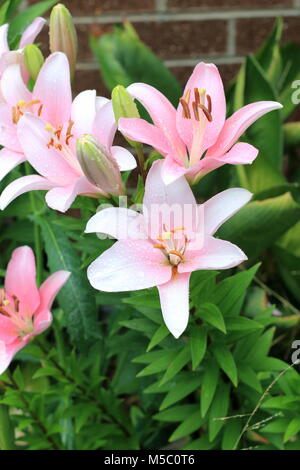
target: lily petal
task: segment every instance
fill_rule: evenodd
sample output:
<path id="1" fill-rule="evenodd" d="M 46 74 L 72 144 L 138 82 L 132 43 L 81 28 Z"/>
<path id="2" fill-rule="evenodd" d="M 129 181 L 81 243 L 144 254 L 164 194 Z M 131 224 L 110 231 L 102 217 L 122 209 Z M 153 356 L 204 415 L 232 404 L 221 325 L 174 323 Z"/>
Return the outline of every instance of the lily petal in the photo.
<path id="1" fill-rule="evenodd" d="M 40 301 L 40 297 L 36 282 L 36 276 L 35 257 L 31 248 L 27 246 L 23 246 L 14 250 L 11 259 L 8 263 L 5 280 L 5 289 L 10 296 L 14 295 L 32 311 L 35 311 L 39 305 Z"/>
<path id="2" fill-rule="evenodd" d="M 3 210 L 15 199 L 19 196 L 27 192 L 34 190 L 48 190 L 53 187 L 53 183 L 41 176 L 37 175 L 28 175 L 15 180 L 6 187 L 2 193 L 0 197 L 0 209 Z"/>
<path id="3" fill-rule="evenodd" d="M 176 110 L 167 98 L 159 91 L 153 87 L 144 83 L 134 83 L 127 88 L 128 92 L 143 105 L 150 115 L 153 122 L 164 134 L 170 147 L 177 153 L 184 155 L 185 153 L 185 148 L 183 143 L 179 136 L 176 125 Z"/>
<path id="4" fill-rule="evenodd" d="M 143 215 L 135 211 L 124 208 L 108 208 L 97 212 L 88 222 L 85 232 L 88 233 L 103 233 L 117 239 L 143 239 L 147 238 L 145 230 L 145 224 Z"/>
<path id="5" fill-rule="evenodd" d="M 0 180 L 1 180 L 13 169 L 18 165 L 26 160 L 24 154 L 18 153 L 4 148 L 0 150 Z"/>
<path id="6" fill-rule="evenodd" d="M 126 149 L 122 147 L 118 146 L 115 146 L 111 147 L 111 152 L 119 167 L 120 171 L 128 171 L 133 169 L 136 168 L 137 164 L 135 159 L 133 155 Z"/>
<path id="7" fill-rule="evenodd" d="M 16 340 L 14 343 L 10 344 L 6 344 L 2 341 L 0 341 L 0 376 L 7 369 L 16 353 L 25 346 L 26 346 L 26 342 Z"/>
<path id="8" fill-rule="evenodd" d="M 136 118 L 120 118 L 118 125 L 120 132 L 130 139 L 139 142 L 152 146 L 160 153 L 163 155 L 169 154 L 172 150 L 170 145 L 164 134 L 161 129 L 153 125 L 142 119 Z"/>
<path id="9" fill-rule="evenodd" d="M 198 208 L 204 211 L 204 224 L 205 234 L 212 235 L 217 231 L 220 226 L 237 212 L 245 205 L 249 202 L 252 197 L 252 193 L 245 189 L 241 188 L 233 188 L 221 192 L 210 199 Z"/>
<path id="10" fill-rule="evenodd" d="M 281 103 L 270 101 L 260 101 L 244 106 L 227 119 L 222 129 L 216 142 L 207 152 L 207 156 L 218 156 L 226 153 L 245 131 L 248 127 L 263 115 L 271 111 L 282 108 Z"/>
<path id="11" fill-rule="evenodd" d="M 37 36 L 39 34 L 46 22 L 46 20 L 45 19 L 41 17 L 37 17 L 25 30 L 22 35 L 20 42 L 20 46 L 18 47 L 22 48 L 29 44 L 32 44 Z"/>
<path id="12" fill-rule="evenodd" d="M 16 125 L 12 122 L 12 110 L 10 106 L 4 103 L 0 103 L 0 145 L 7 148 L 7 149 L 21 153 L 23 152 L 17 137 L 17 129 Z"/>
<path id="13" fill-rule="evenodd" d="M 187 250 L 185 254 L 185 262 L 179 264 L 178 269 L 179 273 L 185 273 L 200 270 L 215 270 L 232 268 L 240 264 L 248 258 L 243 251 L 235 245 L 227 241 L 208 236 L 204 242 L 203 248 L 199 251 Z"/>
<path id="14" fill-rule="evenodd" d="M 112 105 L 111 100 L 100 107 L 96 114 L 95 120 L 93 126 L 93 134 L 99 141 L 103 145 L 108 149 L 112 146 L 113 140 L 117 129 L 117 125 L 116 123 Z"/>
<path id="15" fill-rule="evenodd" d="M 62 125 L 70 119 L 72 100 L 69 63 L 66 55 L 60 52 L 55 52 L 47 58 L 39 73 L 38 77 L 33 90 L 33 100 L 37 99 L 41 101 L 42 107 L 41 117 L 55 127 Z"/>
<path id="16" fill-rule="evenodd" d="M 61 153 L 52 148 L 48 148 L 48 144 L 51 138 L 51 134 L 45 129 L 46 123 L 40 118 L 29 113 L 26 113 L 19 122 L 17 131 L 19 140 L 22 144 L 22 148 L 25 154 L 27 159 L 37 172 L 55 182 L 59 184 L 66 185 L 74 181 L 74 178 L 78 178 L 78 174 Z"/>
<path id="17" fill-rule="evenodd" d="M 162 312 L 165 324 L 174 337 L 177 338 L 184 332 L 188 324 L 189 312 L 189 284 L 190 274 L 188 273 L 181 274 L 177 273 L 169 282 L 158 286 Z"/>
<path id="18" fill-rule="evenodd" d="M 189 170 L 189 169 L 185 167 L 182 163 L 176 161 L 171 155 L 167 155 L 163 162 L 162 167 L 162 176 L 163 182 L 167 185 L 174 182 L 175 181 L 179 178 L 185 175 Z"/>
<path id="19" fill-rule="evenodd" d="M 200 62 L 195 68 L 186 85 L 183 96 L 185 97 L 190 89 L 191 94 L 190 99 L 190 108 L 192 108 L 191 104 L 194 99 L 194 89 L 204 89 L 211 99 L 212 105 L 212 109 L 211 113 L 212 117 L 212 122 L 206 122 L 206 127 L 201 148 L 203 152 L 209 147 L 215 143 L 224 124 L 226 112 L 226 103 L 224 89 L 221 77 L 217 68 L 214 64 L 208 64 Z M 189 149 L 192 149 L 194 131 L 194 127 L 200 124 L 198 123 L 191 112 L 191 119 L 183 118 L 183 112 L 182 105 L 179 103 L 176 120 L 178 132 Z"/>
<path id="20" fill-rule="evenodd" d="M 69 209 L 71 205 L 75 199 L 79 194 L 93 194 L 100 195 L 101 191 L 90 183 L 88 181 L 84 175 L 72 183 L 66 186 L 55 187 L 49 191 L 46 195 L 46 201 L 49 207 L 60 212 L 64 212 Z"/>
<path id="21" fill-rule="evenodd" d="M 27 88 L 22 78 L 21 69 L 19 64 L 12 64 L 7 67 L 4 71 L 2 75 L 0 85 L 2 94 L 6 102 L 12 107 L 17 106 L 20 101 L 30 102 L 32 96 L 30 92 Z"/>
<path id="22" fill-rule="evenodd" d="M 10 26 L 7 24 L 3 24 L 5 25 L 0 26 L 0 56 L 4 53 L 9 51 L 9 49 L 7 39 L 8 27 Z"/>
<path id="23" fill-rule="evenodd" d="M 154 248 L 152 244 L 148 241 L 142 240 L 124 240 L 118 241 L 91 264 L 88 269 L 88 278 L 92 286 L 96 289 L 109 292 L 127 291 L 144 289 L 151 287 L 167 282 L 171 277 L 171 267 L 165 264 L 165 258 L 159 249 Z"/>
<path id="24" fill-rule="evenodd" d="M 72 133 L 76 133 L 75 134 L 77 138 L 81 137 L 85 133 L 91 134 L 93 129 L 93 123 L 95 119 L 96 113 L 96 90 L 86 90 L 86 91 L 79 93 L 74 100 L 72 104 L 71 113 L 71 120 L 75 123 L 72 129 Z"/>
<path id="25" fill-rule="evenodd" d="M 162 169 L 163 161 L 159 160 L 154 162 L 148 174 L 143 203 L 144 209 L 144 213 L 148 226 L 148 232 L 154 240 L 161 235 L 163 231 L 175 229 L 183 226 L 187 235 L 196 233 L 198 222 L 198 213 L 195 198 L 191 189 L 188 183 L 184 177 L 179 178 L 174 182 L 166 186 L 163 181 L 162 176 Z"/>
<path id="26" fill-rule="evenodd" d="M 40 303 L 39 308 L 35 315 L 34 321 L 35 331 L 35 335 L 39 334 L 50 326 L 52 320 L 52 316 L 50 311 L 54 300 L 57 294 L 63 286 L 67 281 L 71 274 L 69 271 L 58 271 L 53 274 L 44 281 L 39 290 L 40 296 Z"/>

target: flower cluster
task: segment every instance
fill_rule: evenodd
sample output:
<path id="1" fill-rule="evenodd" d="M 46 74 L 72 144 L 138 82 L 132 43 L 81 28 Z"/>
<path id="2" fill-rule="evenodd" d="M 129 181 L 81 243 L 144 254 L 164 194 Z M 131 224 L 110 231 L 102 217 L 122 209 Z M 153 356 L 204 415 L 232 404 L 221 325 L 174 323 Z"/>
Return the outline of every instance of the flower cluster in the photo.
<path id="1" fill-rule="evenodd" d="M 18 195 L 34 190 L 47 190 L 46 203 L 52 209 L 63 212 L 68 210 L 78 195 L 107 199 L 126 194 L 126 186 L 120 172 L 136 169 L 136 158 L 126 148 L 113 144 L 118 129 L 133 146 L 145 144 L 154 148 L 159 154 L 146 175 L 144 200 L 140 211 L 116 207 L 107 208 L 96 213 L 87 224 L 86 232 L 104 233 L 117 239 L 116 243 L 89 266 L 87 276 L 94 289 L 111 292 L 137 290 L 158 286 L 164 322 L 177 339 L 186 328 L 189 314 L 189 281 L 191 273 L 196 270 L 227 269 L 238 265 L 248 258 L 237 246 L 214 236 L 220 226 L 251 199 L 249 191 L 239 188 L 229 189 L 198 205 L 190 186 L 196 183 L 207 174 L 225 164 L 251 164 L 258 155 L 258 150 L 250 144 L 237 141 L 252 123 L 266 113 L 281 107 L 278 102 L 264 101 L 248 104 L 226 119 L 226 101 L 221 77 L 215 65 L 201 62 L 194 69 L 176 109 L 160 91 L 144 83 L 134 83 L 127 88 L 128 108 L 136 109 L 134 100 L 146 109 L 152 122 L 140 118 L 138 112 L 117 112 L 112 100 L 97 96 L 95 90 L 84 90 L 73 99 L 71 86 L 70 57 L 59 51 L 52 53 L 41 66 L 33 87 L 29 88 L 29 75 L 22 60 L 22 48 L 33 41 L 45 21 L 39 18 L 25 31 L 18 51 L 9 52 L 6 40 L 7 26 L 0 27 L 0 146 L 0 178 L 4 177 L 20 163 L 28 162 L 33 170 L 31 175 L 22 176 L 6 186 L 0 197 L 0 207 L 3 211 Z M 22 247 L 15 251 L 8 267 L 4 288 L 0 292 L 0 373 L 7 367 L 13 355 L 33 337 L 47 328 L 51 322 L 50 306 L 56 293 L 67 279 L 68 273 L 62 271 L 54 274 L 38 289 L 35 282 L 34 255 L 28 247 Z M 139 159 L 140 174 L 145 178 L 146 166 Z M 68 42 L 74 64 L 74 50 Z"/>

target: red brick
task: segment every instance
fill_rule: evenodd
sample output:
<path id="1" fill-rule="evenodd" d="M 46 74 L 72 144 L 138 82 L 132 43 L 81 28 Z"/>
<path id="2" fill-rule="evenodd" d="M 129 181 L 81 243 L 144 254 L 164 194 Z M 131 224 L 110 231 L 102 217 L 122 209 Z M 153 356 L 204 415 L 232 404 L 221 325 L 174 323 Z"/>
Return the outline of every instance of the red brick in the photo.
<path id="1" fill-rule="evenodd" d="M 62 3 L 70 10 L 73 15 L 86 16 L 90 16 L 110 12 L 132 12 L 139 11 L 137 12 L 149 11 L 153 10 L 155 6 L 155 0 L 87 0 L 63 0 Z M 29 4 L 39 3 L 37 2 L 41 0 L 29 0 Z"/>
<path id="2" fill-rule="evenodd" d="M 195 9 L 205 10 L 218 9 L 232 9 L 256 8 L 260 9 L 265 8 L 289 7 L 293 6 L 293 0 L 168 0 L 167 4 L 169 8 L 178 10 Z"/>
<path id="3" fill-rule="evenodd" d="M 275 23 L 275 19 L 271 18 L 258 18 L 254 19 L 248 18 L 250 19 L 241 19 L 237 20 L 236 48 L 237 55 L 242 55 L 254 52 L 259 49 L 262 44 L 271 32 L 273 27 Z"/>
<path id="4" fill-rule="evenodd" d="M 300 33 L 299 35 L 300 29 L 300 20 L 299 16 L 294 18 L 286 18 L 284 23 L 283 36 L 283 41 L 293 41 L 299 44 L 300 44 Z"/>
<path id="5" fill-rule="evenodd" d="M 98 95 L 103 96 L 110 97 L 110 93 L 107 89 L 103 81 L 99 70 L 77 70 L 75 76 L 73 87 L 73 95 L 75 96 L 82 91 L 89 89 L 96 89 Z"/>
<path id="6" fill-rule="evenodd" d="M 185 21 L 167 22 L 136 23 L 135 26 L 142 40 L 151 47 L 153 51 L 163 58 L 172 58 L 177 59 L 183 57 L 200 57 L 204 55 L 224 54 L 226 50 L 227 25 L 226 21 L 218 20 L 201 22 L 195 21 L 189 22 Z"/>

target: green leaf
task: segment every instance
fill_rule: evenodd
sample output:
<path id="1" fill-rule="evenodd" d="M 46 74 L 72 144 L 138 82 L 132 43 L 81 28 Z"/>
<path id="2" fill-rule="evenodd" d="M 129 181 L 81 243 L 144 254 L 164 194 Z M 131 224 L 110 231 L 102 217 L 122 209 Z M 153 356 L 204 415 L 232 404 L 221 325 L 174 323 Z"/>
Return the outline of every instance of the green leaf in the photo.
<path id="1" fill-rule="evenodd" d="M 249 319 L 245 317 L 237 316 L 239 317 L 233 316 L 235 317 L 226 317 L 226 326 L 229 331 L 251 330 L 260 329 L 264 327 L 259 323 L 253 320 Z"/>
<path id="2" fill-rule="evenodd" d="M 296 417 L 291 420 L 286 429 L 284 436 L 284 443 L 291 439 L 294 436 L 300 431 L 300 417 Z"/>
<path id="3" fill-rule="evenodd" d="M 197 411 L 191 414 L 181 423 L 179 425 L 172 434 L 169 439 L 169 442 L 173 442 L 177 440 L 187 436 L 200 429 L 201 426 L 203 422 L 203 417 L 202 419 L 199 410 L 197 410 Z"/>
<path id="4" fill-rule="evenodd" d="M 0 450 L 12 450 L 15 448 L 14 441 L 14 430 L 9 413 L 9 409 L 7 406 L 1 405 L 0 406 Z"/>
<path id="5" fill-rule="evenodd" d="M 35 18 L 42 15 L 50 9 L 54 5 L 57 3 L 57 0 L 46 0 L 38 3 L 34 5 L 28 6 L 25 10 L 21 12 L 11 21 L 8 33 L 8 40 L 11 47 L 16 48 L 22 33 L 30 24 Z"/>
<path id="6" fill-rule="evenodd" d="M 281 171 L 283 154 L 283 138 L 280 111 L 273 111 L 258 119 L 247 131 L 247 135 L 252 143 L 259 149 L 262 154 L 258 159 L 263 157 L 268 159 L 269 163 L 275 168 Z M 269 100 L 276 101 L 277 97 L 272 87 L 266 78 L 262 69 L 254 57 L 249 56 L 246 61 L 245 82 L 245 100 L 244 104 L 248 104 L 260 100 Z"/>
<path id="7" fill-rule="evenodd" d="M 124 23 L 123 27 L 117 26 L 112 34 L 105 34 L 98 39 L 91 37 L 91 47 L 98 61 L 105 84 L 111 90 L 118 85 L 122 85 L 126 87 L 132 83 L 137 82 L 143 82 L 153 86 L 165 94 L 172 103 L 177 106 L 179 99 L 182 95 L 182 91 L 180 86 L 176 79 L 163 63 L 139 38 L 132 26 L 128 23 Z"/>
<path id="8" fill-rule="evenodd" d="M 218 382 L 219 376 L 219 368 L 215 360 L 211 359 L 207 364 L 205 368 L 201 390 L 201 396 L 200 400 L 201 412 L 202 417 L 205 416 L 213 400 Z"/>
<path id="9" fill-rule="evenodd" d="M 299 221 L 300 213 L 300 205 L 295 202 L 290 192 L 288 192 L 280 196 L 274 197 L 268 199 L 250 202 L 246 207 L 242 208 L 239 212 L 223 225 L 219 232 L 220 237 L 235 243 L 245 251 L 249 256 L 256 257 L 264 250 L 276 242 L 277 239 Z"/>
<path id="10" fill-rule="evenodd" d="M 163 325 L 161 325 L 156 331 L 153 336 L 147 348 L 147 351 L 150 351 L 152 349 L 162 341 L 169 335 L 169 330 Z"/>
<path id="11" fill-rule="evenodd" d="M 209 436 L 209 440 L 212 441 L 216 437 L 226 421 L 226 420 L 219 419 L 227 416 L 229 406 L 229 402 L 230 386 L 220 383 L 218 387 L 214 401 L 212 404 L 209 415 L 209 422 L 208 426 Z"/>
<path id="12" fill-rule="evenodd" d="M 176 354 L 176 357 L 172 360 L 168 366 L 166 371 L 162 379 L 161 380 L 161 385 L 162 385 L 167 382 L 171 379 L 189 362 L 190 358 L 190 349 L 189 345 L 186 345 L 180 352 Z"/>
<path id="13" fill-rule="evenodd" d="M 282 120 L 286 120 L 292 113 L 299 103 L 293 99 L 293 94 L 295 94 L 295 98 L 299 98 L 299 83 L 297 86 L 297 81 L 300 80 L 300 62 L 299 64 L 300 46 L 294 42 L 290 42 L 282 46 L 281 50 L 282 62 L 282 74 L 280 78 L 279 89 L 280 87 L 279 101 L 283 106 L 281 113 Z M 296 89 L 293 85 L 294 81 L 296 85 Z"/>
<path id="14" fill-rule="evenodd" d="M 198 407 L 197 405 L 189 404 L 185 404 L 187 405 L 182 405 L 176 406 L 158 413 L 153 416 L 153 419 L 164 422 L 179 422 L 183 421 L 189 416 L 193 413 L 197 411 Z"/>
<path id="15" fill-rule="evenodd" d="M 218 306 L 226 320 L 226 317 L 238 316 L 242 307 L 248 287 L 250 284 L 258 269 L 259 265 L 257 264 L 250 269 L 236 274 L 225 279 L 220 283 L 216 287 L 213 293 L 213 297 L 214 301 Z"/>
<path id="16" fill-rule="evenodd" d="M 282 61 L 280 49 L 280 41 L 282 34 L 283 24 L 283 20 L 279 17 L 276 21 L 274 28 L 271 34 L 264 43 L 260 49 L 255 55 L 256 59 L 264 70 L 265 71 L 265 75 L 269 82 L 276 88 L 282 69 Z"/>
<path id="17" fill-rule="evenodd" d="M 66 284 L 58 295 L 58 300 L 64 312 L 68 332 L 74 345 L 78 347 L 85 347 L 93 342 L 95 339 L 100 337 L 100 329 L 97 320 L 97 311 L 94 292 L 88 282 L 85 273 L 79 269 L 81 264 L 80 258 L 65 234 L 65 231 L 51 223 L 51 219 L 46 218 L 36 217 L 37 221 L 41 227 L 47 255 L 49 268 L 53 272 L 64 269 L 71 272 L 71 276 Z"/>
<path id="18" fill-rule="evenodd" d="M 236 365 L 233 356 L 229 350 L 225 345 L 221 344 L 213 344 L 212 349 L 215 356 L 220 367 L 230 379 L 235 387 L 237 387 L 238 379 Z"/>
<path id="19" fill-rule="evenodd" d="M 222 450 L 234 450 L 235 444 L 240 434 L 242 429 L 242 425 L 240 420 L 238 419 L 233 419 L 235 418 L 225 421 L 225 422 L 224 428 L 225 427 L 222 440 Z"/>
<path id="20" fill-rule="evenodd" d="M 201 305 L 198 311 L 197 310 L 197 315 L 198 315 L 208 323 L 212 325 L 220 330 L 224 333 L 226 333 L 226 329 L 223 317 L 221 312 L 217 306 L 213 304 L 209 303 L 204 303 L 206 304 Z"/>
<path id="21" fill-rule="evenodd" d="M 178 380 L 174 380 L 171 390 L 168 392 L 160 406 L 159 410 L 163 410 L 189 395 L 190 394 L 200 387 L 201 381 L 201 376 L 197 375 L 186 374 L 184 378 L 179 378 Z"/>
<path id="22" fill-rule="evenodd" d="M 141 371 L 137 374 L 137 377 L 142 377 L 155 374 L 159 372 L 161 372 L 167 369 L 170 364 L 175 360 L 178 354 L 178 350 L 165 350 L 167 351 L 160 350 L 160 357 L 156 360 L 151 363 L 147 366 Z"/>
<path id="23" fill-rule="evenodd" d="M 207 345 L 207 329 L 203 326 L 193 326 L 191 333 L 191 340 L 190 344 L 191 348 L 192 368 L 194 370 L 198 367 L 202 360 L 205 354 Z"/>
<path id="24" fill-rule="evenodd" d="M 7 12 L 10 5 L 10 0 L 5 1 L 7 2 L 2 3 L 4 4 L 0 7 L 0 25 L 3 25 L 6 21 Z"/>
<path id="25" fill-rule="evenodd" d="M 256 374 L 252 368 L 247 364 L 242 363 L 238 363 L 237 368 L 238 366 L 238 374 L 241 381 L 259 393 L 263 392 L 262 391 L 262 388 L 259 380 L 258 379 Z"/>

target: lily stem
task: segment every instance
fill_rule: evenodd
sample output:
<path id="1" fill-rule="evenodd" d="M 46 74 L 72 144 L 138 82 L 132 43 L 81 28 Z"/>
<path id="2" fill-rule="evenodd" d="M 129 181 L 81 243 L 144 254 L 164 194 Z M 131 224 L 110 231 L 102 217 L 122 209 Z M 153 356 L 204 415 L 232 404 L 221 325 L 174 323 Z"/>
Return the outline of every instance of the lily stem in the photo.
<path id="1" fill-rule="evenodd" d="M 145 182 L 146 178 L 146 174 L 144 162 L 145 158 L 144 159 L 144 154 L 142 145 L 137 145 L 135 149 L 136 151 L 140 173 L 142 177 L 144 182 Z"/>
<path id="2" fill-rule="evenodd" d="M 43 263 L 42 248 L 41 231 L 39 225 L 34 221 L 34 244 L 35 248 L 36 266 L 36 273 L 37 283 L 38 287 L 41 284 L 42 276 Z M 29 194 L 30 202 L 33 214 L 33 215 L 37 215 L 38 212 L 36 202 L 36 197 L 32 190 Z M 25 169 L 26 175 L 31 174 L 30 167 L 28 163 L 29 162 L 25 162 Z"/>

